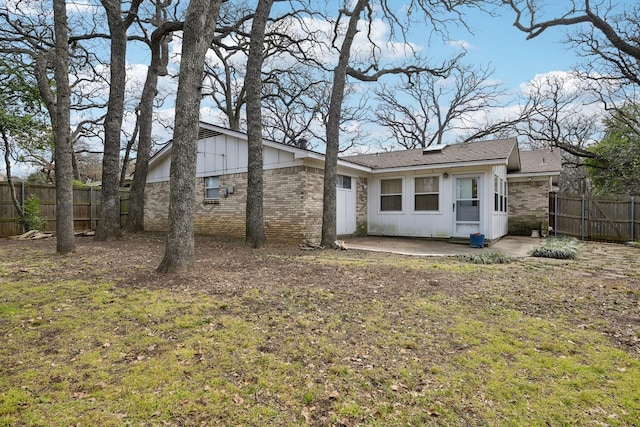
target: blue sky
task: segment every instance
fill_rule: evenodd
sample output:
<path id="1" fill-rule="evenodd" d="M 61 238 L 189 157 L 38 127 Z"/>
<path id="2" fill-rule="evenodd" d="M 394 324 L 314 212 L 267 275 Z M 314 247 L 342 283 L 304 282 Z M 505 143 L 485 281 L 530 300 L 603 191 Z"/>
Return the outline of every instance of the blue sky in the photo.
<path id="1" fill-rule="evenodd" d="M 565 36 L 561 28 L 550 29 L 549 32 L 531 40 L 526 40 L 526 35 L 514 27 L 512 17 L 492 17 L 479 13 L 475 13 L 467 19 L 474 31 L 473 35 L 463 34 L 452 34 L 452 38 L 457 40 L 457 36 L 471 45 L 464 61 L 479 64 L 491 64 L 495 71 L 494 78 L 503 81 L 508 88 L 515 88 L 520 84 L 530 81 L 536 74 L 543 74 L 554 71 L 566 71 L 578 63 L 579 59 L 569 47 L 561 42 Z"/>

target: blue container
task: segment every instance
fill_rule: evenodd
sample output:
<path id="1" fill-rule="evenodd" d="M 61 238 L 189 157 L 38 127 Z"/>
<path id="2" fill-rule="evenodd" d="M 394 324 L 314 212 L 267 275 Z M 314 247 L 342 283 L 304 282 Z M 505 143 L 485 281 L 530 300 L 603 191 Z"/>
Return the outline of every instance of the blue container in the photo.
<path id="1" fill-rule="evenodd" d="M 480 233 L 473 233 L 471 234 L 470 235 L 470 246 L 473 248 L 483 248 L 484 246 L 484 241 L 485 235 Z"/>

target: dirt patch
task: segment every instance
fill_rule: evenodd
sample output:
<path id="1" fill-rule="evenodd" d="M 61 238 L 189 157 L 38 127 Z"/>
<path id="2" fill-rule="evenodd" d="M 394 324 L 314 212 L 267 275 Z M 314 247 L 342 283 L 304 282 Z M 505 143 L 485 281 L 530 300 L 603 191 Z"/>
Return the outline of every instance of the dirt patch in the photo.
<path id="1" fill-rule="evenodd" d="M 49 282 L 55 279 L 92 279 L 112 282 L 121 287 L 159 287 L 189 294 L 204 292 L 208 294 L 240 297 L 254 290 L 267 289 L 259 298 L 247 299 L 246 308 L 259 315 L 266 305 L 272 308 L 283 304 L 288 289 L 295 288 L 310 295 L 306 304 L 322 304 L 324 311 L 348 312 L 349 303 L 366 298 L 376 298 L 382 301 L 418 299 L 423 296 L 436 294 L 491 310 L 497 307 L 516 310 L 531 316 L 569 319 L 577 328 L 594 329 L 602 332 L 618 346 L 634 354 L 640 354 L 640 267 L 637 262 L 640 249 L 621 245 L 601 243 L 581 243 L 578 260 L 572 261 L 558 261 L 530 258 L 502 266 L 478 266 L 466 264 L 451 258 L 421 259 L 414 257 L 353 250 L 343 251 L 302 251 L 297 246 L 273 245 L 261 250 L 248 249 L 242 242 L 198 236 L 193 269 L 186 272 L 164 275 L 154 272 L 164 253 L 164 236 L 155 234 L 127 235 L 121 241 L 99 242 L 90 237 L 77 238 L 77 253 L 67 256 L 55 256 L 55 239 L 23 242 L 0 239 L 0 251 L 6 256 L 19 258 L 24 251 L 38 250 L 49 263 L 49 267 L 20 267 L 6 273 L 21 276 L 28 276 L 37 282 Z M 323 293 L 330 294 L 331 298 L 314 297 Z"/>

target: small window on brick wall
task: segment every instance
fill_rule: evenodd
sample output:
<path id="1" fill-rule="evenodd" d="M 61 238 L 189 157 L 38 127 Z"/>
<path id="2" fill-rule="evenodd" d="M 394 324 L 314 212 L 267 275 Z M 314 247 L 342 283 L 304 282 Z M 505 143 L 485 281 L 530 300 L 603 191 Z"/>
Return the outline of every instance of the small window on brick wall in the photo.
<path id="1" fill-rule="evenodd" d="M 218 201 L 220 193 L 219 182 L 219 177 L 215 176 L 216 177 L 205 177 L 205 201 Z"/>

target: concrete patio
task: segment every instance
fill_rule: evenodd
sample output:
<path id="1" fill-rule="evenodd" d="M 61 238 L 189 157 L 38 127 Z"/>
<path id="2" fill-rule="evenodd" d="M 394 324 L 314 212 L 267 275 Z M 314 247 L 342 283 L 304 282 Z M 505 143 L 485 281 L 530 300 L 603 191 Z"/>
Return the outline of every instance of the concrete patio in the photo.
<path id="1" fill-rule="evenodd" d="M 471 248 L 469 242 L 454 243 L 449 241 L 413 238 L 386 237 L 369 236 L 345 239 L 346 246 L 350 249 L 384 252 L 406 255 L 423 256 L 453 256 L 464 254 L 500 252 L 510 256 L 522 258 L 529 256 L 529 252 L 536 246 L 542 243 L 543 239 L 520 236 L 507 236 L 488 246 L 481 248 Z"/>

